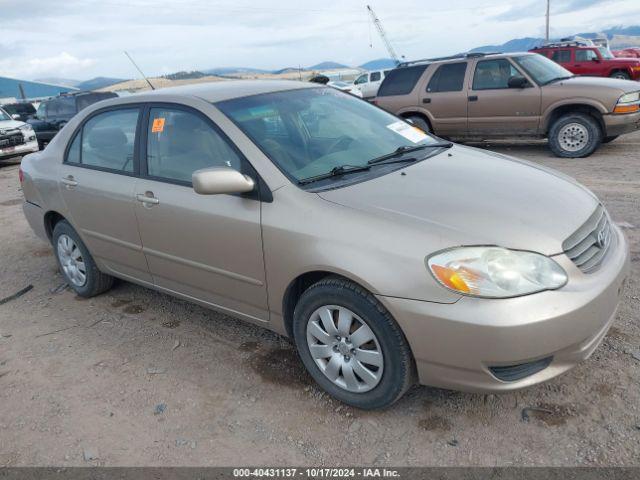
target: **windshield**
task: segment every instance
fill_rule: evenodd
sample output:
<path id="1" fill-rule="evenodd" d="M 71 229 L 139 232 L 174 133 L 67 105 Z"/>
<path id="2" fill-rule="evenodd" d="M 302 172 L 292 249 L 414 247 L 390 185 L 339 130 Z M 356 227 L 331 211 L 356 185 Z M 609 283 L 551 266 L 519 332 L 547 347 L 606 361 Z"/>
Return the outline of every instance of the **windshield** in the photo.
<path id="1" fill-rule="evenodd" d="M 331 88 L 306 88 L 258 95 L 224 101 L 215 105 L 238 125 L 287 176 L 297 181 L 331 172 L 335 168 L 347 165 L 351 167 L 366 166 L 368 161 L 393 152 L 402 147 L 414 147 L 418 145 L 439 145 L 438 141 L 402 120 L 366 102 Z"/>
<path id="2" fill-rule="evenodd" d="M 12 120 L 11 119 L 11 118 L 4 110 L 0 109 L 0 121 Z"/>
<path id="3" fill-rule="evenodd" d="M 597 48 L 604 59 L 611 59 L 615 57 L 613 55 L 607 47 L 601 46 Z"/>
<path id="4" fill-rule="evenodd" d="M 571 77 L 574 75 L 569 71 L 553 61 L 539 54 L 533 54 L 531 55 L 526 55 L 513 57 L 513 60 L 529 74 L 535 81 L 538 85 L 544 85 L 558 79 Z"/>

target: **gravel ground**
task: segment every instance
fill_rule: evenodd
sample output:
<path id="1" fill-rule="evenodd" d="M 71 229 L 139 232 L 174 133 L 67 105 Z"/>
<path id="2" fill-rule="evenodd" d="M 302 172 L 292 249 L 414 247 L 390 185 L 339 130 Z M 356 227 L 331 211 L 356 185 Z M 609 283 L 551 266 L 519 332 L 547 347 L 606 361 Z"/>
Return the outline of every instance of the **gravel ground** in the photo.
<path id="1" fill-rule="evenodd" d="M 123 282 L 104 295 L 85 301 L 64 288 L 49 246 L 34 236 L 22 215 L 17 164 L 0 167 L 0 300 L 31 284 L 34 289 L 0 306 L 0 466 L 47 465 L 67 466 L 78 465 L 347 465 L 638 465 L 640 460 L 640 133 L 617 139 L 587 159 L 567 160 L 552 158 L 543 142 L 483 145 L 562 170 L 596 192 L 630 239 L 633 263 L 616 322 L 595 355 L 572 371 L 548 383 L 520 392 L 495 396 L 460 393 L 416 386 L 399 402 L 385 411 L 365 412 L 349 408 L 327 397 L 309 380 L 288 341 L 265 330 L 146 289 Z"/>

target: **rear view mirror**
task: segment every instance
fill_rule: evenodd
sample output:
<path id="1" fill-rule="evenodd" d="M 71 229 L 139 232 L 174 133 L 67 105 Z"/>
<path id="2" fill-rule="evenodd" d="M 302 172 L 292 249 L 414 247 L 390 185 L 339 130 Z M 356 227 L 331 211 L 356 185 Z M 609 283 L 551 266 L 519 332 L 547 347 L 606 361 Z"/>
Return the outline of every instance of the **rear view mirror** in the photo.
<path id="1" fill-rule="evenodd" d="M 223 194 L 244 193 L 252 191 L 255 187 L 255 183 L 253 179 L 229 167 L 213 167 L 195 171 L 192 175 L 192 180 L 193 188 L 196 193 L 204 195 Z"/>
<path id="2" fill-rule="evenodd" d="M 511 88 L 523 88 L 527 86 L 528 82 L 526 78 L 522 76 L 518 75 L 514 76 L 511 76 L 508 81 L 508 87 Z"/>
<path id="3" fill-rule="evenodd" d="M 20 120 L 20 115 L 18 114 L 13 114 L 12 113 L 11 118 L 15 120 Z"/>

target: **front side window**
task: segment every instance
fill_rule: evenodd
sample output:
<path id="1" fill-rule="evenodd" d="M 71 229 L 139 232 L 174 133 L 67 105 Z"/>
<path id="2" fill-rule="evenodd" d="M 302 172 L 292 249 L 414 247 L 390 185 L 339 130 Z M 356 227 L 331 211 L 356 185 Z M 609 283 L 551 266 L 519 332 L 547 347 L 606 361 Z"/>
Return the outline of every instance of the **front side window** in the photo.
<path id="1" fill-rule="evenodd" d="M 231 118 L 280 169 L 291 178 L 298 181 L 325 174 L 335 168 L 346 165 L 352 166 L 366 166 L 369 160 L 397 151 L 399 147 L 436 145 L 437 141 L 394 116 L 365 102 L 331 88 L 307 88 L 257 95 L 224 101 L 215 105 Z"/>
<path id="2" fill-rule="evenodd" d="M 511 77 L 520 75 L 517 69 L 506 59 L 496 59 L 492 60 L 479 61 L 476 66 L 473 82 L 473 90 L 498 89 L 504 89 L 508 88 L 508 82 Z"/>
<path id="3" fill-rule="evenodd" d="M 460 63 L 454 63 L 444 64 L 438 67 L 438 68 L 430 80 L 426 90 L 429 92 L 444 92 L 461 91 L 463 88 L 467 65 L 467 61 Z"/>
<path id="4" fill-rule="evenodd" d="M 598 55 L 597 54 L 594 50 L 588 49 L 582 49 L 580 50 L 576 50 L 575 55 L 575 61 L 578 62 L 591 61 L 599 59 Z"/>
<path id="5" fill-rule="evenodd" d="M 368 74 L 363 74 L 355 80 L 354 84 L 358 85 L 359 84 L 366 83 L 368 78 Z"/>
<path id="6" fill-rule="evenodd" d="M 46 118 L 47 110 L 47 104 L 44 102 L 39 104 L 37 109 L 36 112 L 36 118 L 40 119 L 44 119 Z"/>
<path id="7" fill-rule="evenodd" d="M 211 124 L 199 115 L 182 109 L 160 108 L 151 108 L 148 129 L 147 152 L 147 174 L 152 177 L 191 184 L 192 172 L 203 168 L 227 166 L 239 171 L 243 168 L 240 156 Z M 280 125 L 272 124 L 270 128 L 275 131 L 279 130 Z"/>
<path id="8" fill-rule="evenodd" d="M 370 76 L 370 80 L 371 82 L 375 82 L 381 80 L 381 73 L 379 72 L 372 72 Z"/>
<path id="9" fill-rule="evenodd" d="M 608 48 L 603 46 L 599 46 L 601 47 L 598 47 L 598 51 L 599 51 L 603 59 L 611 59 L 615 58 L 614 56 Z"/>
<path id="10" fill-rule="evenodd" d="M 111 170 L 118 172 L 126 172 L 130 173 L 134 171 L 134 148 L 139 109 L 124 109 L 105 112 L 91 117 L 84 125 L 82 129 L 82 139 L 79 164 Z"/>
<path id="11" fill-rule="evenodd" d="M 4 121 L 11 120 L 11 117 L 2 109 L 0 109 L 0 121 Z"/>
<path id="12" fill-rule="evenodd" d="M 560 65 L 543 56 L 535 54 L 529 54 L 525 55 L 512 57 L 514 62 L 528 74 L 539 85 L 546 85 L 552 82 L 572 77 L 572 73 Z"/>
<path id="13" fill-rule="evenodd" d="M 557 50 L 553 51 L 551 59 L 557 63 L 570 63 L 571 59 L 571 51 L 569 50 Z"/>

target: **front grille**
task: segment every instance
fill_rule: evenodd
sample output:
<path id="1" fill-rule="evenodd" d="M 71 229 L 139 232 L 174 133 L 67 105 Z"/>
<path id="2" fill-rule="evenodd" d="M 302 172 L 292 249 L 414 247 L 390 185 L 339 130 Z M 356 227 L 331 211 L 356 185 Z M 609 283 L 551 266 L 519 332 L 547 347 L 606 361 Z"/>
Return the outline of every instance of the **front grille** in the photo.
<path id="1" fill-rule="evenodd" d="M 539 360 L 520 364 L 504 366 L 497 366 L 489 367 L 489 369 L 494 376 L 500 380 L 505 381 L 515 381 L 532 375 L 541 371 L 549 366 L 554 357 L 550 356 Z"/>
<path id="2" fill-rule="evenodd" d="M 20 145 L 24 143 L 24 136 L 19 130 L 14 132 L 8 132 L 4 135 L 0 135 L 0 148 L 3 148 Z"/>
<path id="3" fill-rule="evenodd" d="M 600 265 L 610 246 L 612 237 L 612 233 L 610 221 L 606 212 L 600 204 L 597 209 L 581 227 L 564 241 L 562 245 L 564 252 L 583 273 L 590 273 L 596 270 Z"/>

